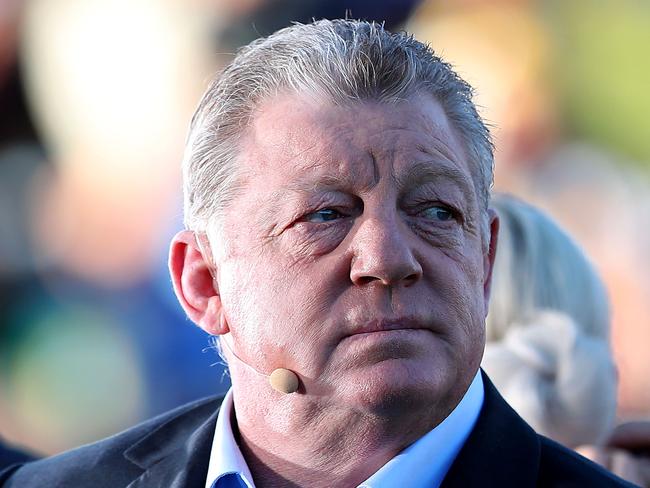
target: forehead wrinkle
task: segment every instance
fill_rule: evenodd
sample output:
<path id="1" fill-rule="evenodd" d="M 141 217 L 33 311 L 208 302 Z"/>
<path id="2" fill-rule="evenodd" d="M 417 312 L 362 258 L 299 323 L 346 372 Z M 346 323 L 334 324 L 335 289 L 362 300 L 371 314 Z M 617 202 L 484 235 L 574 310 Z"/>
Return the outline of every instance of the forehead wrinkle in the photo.
<path id="1" fill-rule="evenodd" d="M 429 127 L 428 137 L 431 141 L 427 144 L 418 144 L 417 149 L 422 152 L 429 154 L 435 157 L 441 155 L 450 160 L 451 161 L 455 161 L 460 159 L 464 156 L 453 149 L 453 146 L 460 146 L 460 141 L 455 137 L 454 130 L 452 127 L 446 129 L 440 125 L 430 122 Z"/>
<path id="2" fill-rule="evenodd" d="M 423 126 L 424 131 L 427 135 L 427 139 L 432 139 L 425 145 L 418 144 L 418 149 L 424 152 L 430 152 L 427 146 L 431 145 L 435 145 L 438 152 L 452 161 L 459 160 L 465 158 L 464 145 L 456 127 L 450 121 L 444 109 L 436 99 L 427 93 L 421 92 L 415 97 L 415 101 L 419 98 L 423 102 L 427 99 L 434 101 L 435 110 L 439 111 L 442 117 L 442 122 L 434 120 L 431 117 L 419 115 L 417 119 Z M 457 147 L 460 153 L 453 148 Z M 436 153 L 431 155 L 437 157 Z"/>
<path id="3" fill-rule="evenodd" d="M 371 188 L 375 186 L 379 183 L 380 179 L 380 173 L 378 163 L 374 153 L 371 149 L 367 151 L 371 159 L 372 171 L 373 172 L 372 181 L 370 187 Z M 392 170 L 392 164 L 391 167 Z"/>

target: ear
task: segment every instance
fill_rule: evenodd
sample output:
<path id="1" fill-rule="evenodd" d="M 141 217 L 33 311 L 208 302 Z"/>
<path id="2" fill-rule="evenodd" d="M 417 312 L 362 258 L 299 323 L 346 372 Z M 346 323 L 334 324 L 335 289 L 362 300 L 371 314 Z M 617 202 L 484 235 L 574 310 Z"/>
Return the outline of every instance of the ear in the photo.
<path id="1" fill-rule="evenodd" d="M 175 235 L 170 245 L 169 262 L 169 268 L 175 293 L 181 305 L 190 319 L 211 335 L 221 335 L 230 331 L 225 318 L 216 280 L 212 277 L 216 270 L 211 273 L 209 259 L 201 253 L 201 249 L 196 240 L 196 236 L 192 231 L 184 230 Z"/>
<path id="2" fill-rule="evenodd" d="M 500 223 L 499 218 L 495 210 L 489 207 L 488 211 L 489 227 L 488 225 L 489 236 L 488 234 L 489 241 L 486 254 L 484 254 L 484 284 L 483 282 L 484 292 L 485 314 L 487 316 L 489 302 L 491 289 L 492 278 L 492 274 L 496 257 L 498 238 L 499 227 Z"/>

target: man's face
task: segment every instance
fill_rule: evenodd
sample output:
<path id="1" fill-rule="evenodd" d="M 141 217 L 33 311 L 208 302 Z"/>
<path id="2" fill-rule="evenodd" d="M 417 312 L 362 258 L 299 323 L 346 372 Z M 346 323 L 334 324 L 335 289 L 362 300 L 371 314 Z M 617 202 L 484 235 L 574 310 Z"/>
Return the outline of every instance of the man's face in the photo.
<path id="1" fill-rule="evenodd" d="M 281 366 L 299 374 L 307 394 L 360 408 L 380 411 L 403 405 L 403 400 L 429 403 L 433 409 L 456 405 L 478 368 L 484 345 L 484 320 L 487 306 L 486 287 L 490 266 L 480 232 L 482 217 L 467 158 L 440 105 L 426 94 L 391 105 L 371 101 L 342 106 L 318 103 L 292 93 L 264 102 L 245 137 L 238 157 L 244 180 L 244 189 L 227 210 L 218 242 L 213 242 L 219 291 L 230 333 L 229 345 L 240 358 L 266 374 Z"/>

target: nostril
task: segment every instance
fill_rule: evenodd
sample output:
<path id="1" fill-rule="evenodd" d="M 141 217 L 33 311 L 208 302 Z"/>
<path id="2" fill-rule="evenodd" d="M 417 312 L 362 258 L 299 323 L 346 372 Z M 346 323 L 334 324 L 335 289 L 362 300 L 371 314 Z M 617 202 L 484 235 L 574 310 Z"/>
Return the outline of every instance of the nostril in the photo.
<path id="1" fill-rule="evenodd" d="M 419 273 L 414 273 L 407 276 L 403 279 L 404 286 L 406 287 L 410 286 L 414 284 L 418 281 L 419 277 Z"/>
<path id="2" fill-rule="evenodd" d="M 374 281 L 380 280 L 379 279 L 379 278 L 372 276 L 361 276 L 356 278 L 356 284 L 361 285 L 366 285 Z"/>
<path id="3" fill-rule="evenodd" d="M 385 286 L 392 286 L 400 284 L 405 287 L 411 286 L 419 280 L 420 274 L 418 273 L 413 273 L 400 278 L 389 278 L 391 277 L 384 278 L 370 274 L 358 275 L 352 277 L 352 280 L 355 284 L 360 286 L 367 285 L 374 282 L 378 282 Z"/>

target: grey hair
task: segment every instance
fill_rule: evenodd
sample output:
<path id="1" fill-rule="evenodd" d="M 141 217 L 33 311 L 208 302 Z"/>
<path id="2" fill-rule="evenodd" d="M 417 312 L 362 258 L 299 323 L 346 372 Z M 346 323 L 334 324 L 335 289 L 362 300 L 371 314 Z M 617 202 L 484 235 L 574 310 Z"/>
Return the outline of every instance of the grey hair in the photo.
<path id="1" fill-rule="evenodd" d="M 487 341 L 501 341 L 510 328 L 517 324 L 525 324 L 541 310 L 553 310 L 568 315 L 586 335 L 608 340 L 610 327 L 609 303 L 605 286 L 586 256 L 574 241 L 548 217 L 538 209 L 513 197 L 496 193 L 490 202 L 500 217 L 499 241 L 493 273 L 489 314 L 486 323 Z"/>
<path id="2" fill-rule="evenodd" d="M 432 95 L 441 105 L 464 145 L 469 159 L 478 200 L 484 211 L 483 235 L 487 235 L 487 210 L 493 177 L 493 146 L 489 130 L 481 119 L 472 101 L 473 89 L 455 73 L 450 65 L 434 54 L 433 50 L 405 33 L 389 33 L 378 23 L 352 20 L 322 20 L 307 24 L 296 24 L 254 41 L 240 50 L 230 65 L 211 83 L 200 102 L 192 120 L 187 140 L 183 164 L 185 224 L 189 230 L 205 232 L 214 219 L 219 219 L 242 185 L 236 167 L 236 159 L 240 141 L 261 102 L 284 90 L 306 93 L 339 104 L 365 100 L 393 103 L 423 91 Z"/>

